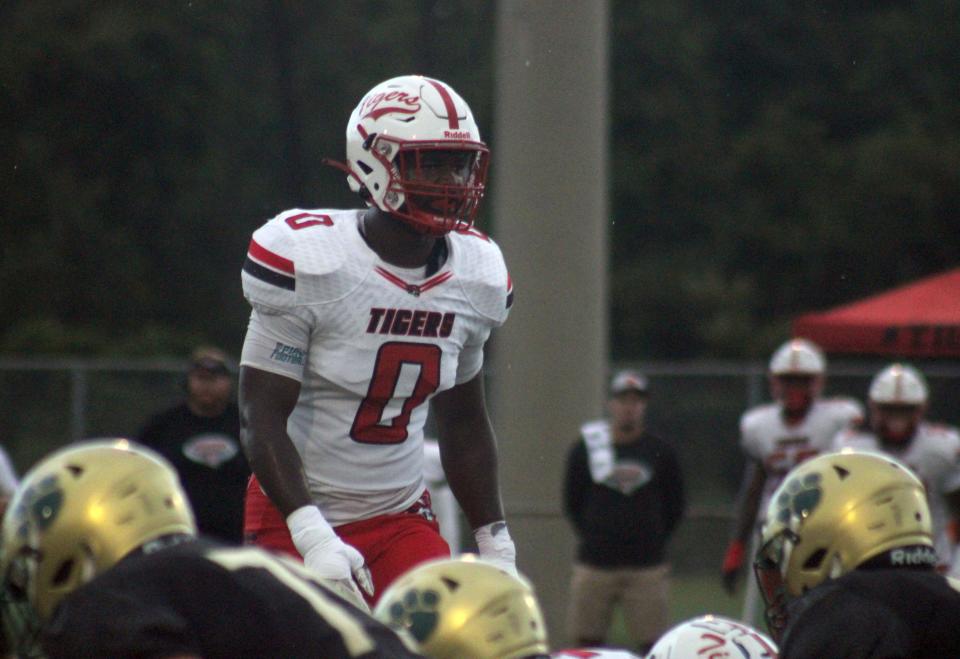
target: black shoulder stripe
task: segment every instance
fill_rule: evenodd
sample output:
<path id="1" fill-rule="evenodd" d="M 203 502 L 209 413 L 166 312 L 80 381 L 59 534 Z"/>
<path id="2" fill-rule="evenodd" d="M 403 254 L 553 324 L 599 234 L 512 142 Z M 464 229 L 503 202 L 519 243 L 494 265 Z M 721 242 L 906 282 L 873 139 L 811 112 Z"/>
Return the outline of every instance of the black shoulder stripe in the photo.
<path id="1" fill-rule="evenodd" d="M 508 293 L 506 300 L 506 308 L 509 309 L 511 308 L 513 303 L 514 295 L 513 291 L 512 291 Z"/>
<path id="2" fill-rule="evenodd" d="M 295 277 L 286 275 L 269 269 L 255 262 L 247 257 L 243 265 L 243 271 L 250 275 L 267 283 L 272 285 L 294 291 L 296 287 L 296 281 Z"/>

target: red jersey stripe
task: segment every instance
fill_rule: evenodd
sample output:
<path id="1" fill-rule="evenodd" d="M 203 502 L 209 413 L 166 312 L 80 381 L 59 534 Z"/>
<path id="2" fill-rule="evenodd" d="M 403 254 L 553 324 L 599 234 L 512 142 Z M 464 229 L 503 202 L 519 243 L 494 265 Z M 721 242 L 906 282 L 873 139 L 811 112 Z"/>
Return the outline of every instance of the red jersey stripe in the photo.
<path id="1" fill-rule="evenodd" d="M 428 79 L 428 81 L 438 92 L 443 102 L 448 116 L 449 126 L 452 130 L 459 128 L 459 120 L 454 102 L 448 90 L 440 83 L 436 81 Z"/>
<path id="2" fill-rule="evenodd" d="M 294 262 L 270 251 L 260 245 L 252 238 L 248 250 L 248 255 L 257 261 L 276 269 L 291 275 L 295 275 Z"/>
<path id="3" fill-rule="evenodd" d="M 422 293 L 445 282 L 453 276 L 453 273 L 448 271 L 432 278 L 428 280 L 419 286 Z"/>

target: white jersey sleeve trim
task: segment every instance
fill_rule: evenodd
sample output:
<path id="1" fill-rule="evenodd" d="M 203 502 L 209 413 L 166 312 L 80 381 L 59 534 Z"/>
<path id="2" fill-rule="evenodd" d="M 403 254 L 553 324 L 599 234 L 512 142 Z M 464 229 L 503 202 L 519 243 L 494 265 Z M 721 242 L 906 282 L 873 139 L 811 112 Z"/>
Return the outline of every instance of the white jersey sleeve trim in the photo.
<path id="1" fill-rule="evenodd" d="M 292 378 L 302 383 L 310 335 L 310 329 L 304 321 L 291 313 L 277 313 L 263 314 L 256 308 L 252 311 L 242 350 L 240 364 Z"/>

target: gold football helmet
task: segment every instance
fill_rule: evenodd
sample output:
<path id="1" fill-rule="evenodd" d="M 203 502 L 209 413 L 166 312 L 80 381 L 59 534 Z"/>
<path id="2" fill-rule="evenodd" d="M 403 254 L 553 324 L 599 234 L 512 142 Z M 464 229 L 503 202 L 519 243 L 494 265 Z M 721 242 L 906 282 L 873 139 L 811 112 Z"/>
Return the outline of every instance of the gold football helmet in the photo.
<path id="1" fill-rule="evenodd" d="M 173 467 L 159 455 L 124 439 L 84 442 L 63 448 L 42 460 L 26 474 L 4 516 L 0 549 L 0 574 L 4 605 L 4 621 L 8 635 L 23 637 L 25 625 L 36 626 L 50 617 L 58 603 L 68 594 L 118 562 L 130 552 L 162 537 L 178 534 L 196 535 L 194 516 Z"/>
<path id="2" fill-rule="evenodd" d="M 498 568 L 468 555 L 458 559 L 442 559 L 424 563 L 407 572 L 385 591 L 374 610 L 375 617 L 389 626 L 406 631 L 419 643 L 419 651 L 432 659 L 512 659 L 547 654 L 546 631 L 542 614 L 531 585 L 525 578 L 513 576 Z"/>
<path id="3" fill-rule="evenodd" d="M 760 548 L 754 564 L 757 581 L 766 602 L 768 626 L 776 639 L 786 626 L 786 603 L 826 580 L 838 577 L 869 561 L 879 561 L 888 566 L 936 565 L 936 557 L 932 542 L 931 519 L 923 484 L 906 466 L 887 456 L 845 449 L 841 452 L 825 454 L 804 462 L 792 470 L 773 494 L 767 509 Z"/>

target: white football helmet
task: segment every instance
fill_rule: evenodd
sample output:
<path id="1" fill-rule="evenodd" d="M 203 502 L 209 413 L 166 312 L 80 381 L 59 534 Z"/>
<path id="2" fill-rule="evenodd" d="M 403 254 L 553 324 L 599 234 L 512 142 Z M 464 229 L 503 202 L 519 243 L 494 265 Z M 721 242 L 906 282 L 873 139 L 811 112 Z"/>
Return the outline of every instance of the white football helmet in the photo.
<path id="1" fill-rule="evenodd" d="M 769 365 L 770 386 L 773 397 L 781 402 L 785 414 L 790 417 L 799 418 L 805 416 L 814 400 L 820 393 L 824 384 L 826 361 L 821 349 L 809 340 L 797 338 L 789 341 L 780 346 L 771 358 Z"/>
<path id="2" fill-rule="evenodd" d="M 869 393 L 869 402 L 881 405 L 925 405 L 928 400 L 928 388 L 922 375 L 919 371 L 908 365 L 895 363 L 886 367 L 875 376 L 870 386 Z"/>
<path id="3" fill-rule="evenodd" d="M 769 365 L 769 373 L 777 376 L 784 375 L 824 375 L 826 368 L 826 360 L 820 348 L 809 340 L 798 338 L 789 341 L 780 346 L 771 358 Z"/>
<path id="4" fill-rule="evenodd" d="M 666 632 L 657 642 L 648 654 L 646 659 L 702 659 L 706 657 L 732 657 L 747 659 L 778 658 L 778 648 L 770 638 L 748 625 L 721 616 L 705 615 L 685 621 Z"/>
<path id="5" fill-rule="evenodd" d="M 350 188 L 361 195 L 367 203 L 400 218 L 422 233 L 442 235 L 452 230 L 464 230 L 472 224 L 485 191 L 489 152 L 482 140 L 471 110 L 462 97 L 444 82 L 422 76 L 408 75 L 390 79 L 377 85 L 366 94 L 351 115 L 346 129 L 346 164 L 327 161 L 347 172 Z"/>
<path id="6" fill-rule="evenodd" d="M 927 385 L 921 373 L 909 365 L 895 363 L 886 367 L 874 377 L 869 390 L 870 422 L 873 429 L 884 442 L 894 444 L 903 444 L 913 437 L 926 411 L 929 394 Z"/>

